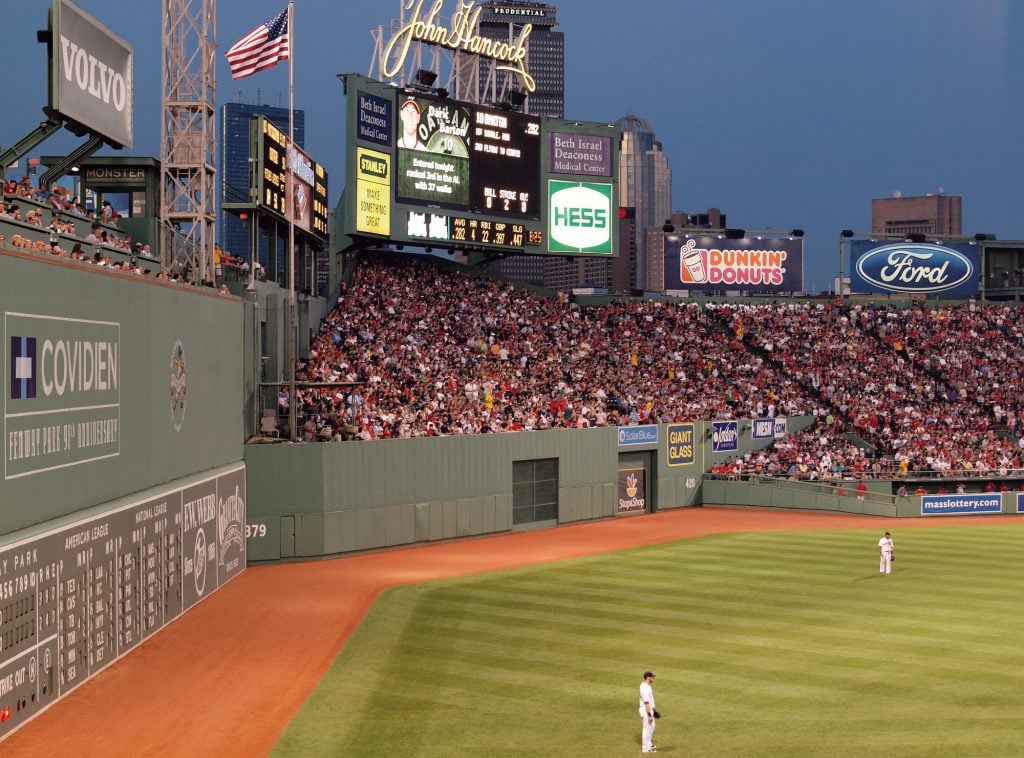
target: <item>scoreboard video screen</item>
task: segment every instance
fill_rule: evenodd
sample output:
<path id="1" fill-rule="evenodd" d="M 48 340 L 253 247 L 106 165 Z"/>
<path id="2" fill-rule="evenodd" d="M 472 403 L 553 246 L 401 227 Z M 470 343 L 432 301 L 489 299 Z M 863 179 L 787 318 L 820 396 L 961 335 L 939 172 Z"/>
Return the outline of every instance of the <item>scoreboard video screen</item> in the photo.
<path id="1" fill-rule="evenodd" d="M 516 111 L 512 106 L 461 102 L 424 86 L 397 87 L 352 73 L 345 76 L 348 107 L 346 186 L 340 232 L 356 245 L 363 238 L 458 250 L 571 255 L 614 255 L 617 221 L 614 211 L 617 156 L 614 124 L 543 119 Z M 602 218 L 600 228 L 583 228 L 573 220 Z M 564 218 L 552 227 L 547 221 L 551 207 Z M 585 151 L 586 160 L 564 161 L 566 151 L 577 158 Z"/>
<path id="2" fill-rule="evenodd" d="M 477 107 L 435 98 L 407 96 L 399 103 L 396 135 L 397 159 L 397 200 L 414 204 L 439 205 L 455 210 L 466 210 L 491 215 L 527 218 L 540 218 L 540 147 L 541 131 L 539 119 L 496 109 Z"/>

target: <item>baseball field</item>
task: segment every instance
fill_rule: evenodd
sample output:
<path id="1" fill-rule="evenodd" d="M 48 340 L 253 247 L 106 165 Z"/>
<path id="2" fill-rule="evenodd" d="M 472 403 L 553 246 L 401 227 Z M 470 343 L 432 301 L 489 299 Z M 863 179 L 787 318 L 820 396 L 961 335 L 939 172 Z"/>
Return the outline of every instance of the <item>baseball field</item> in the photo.
<path id="1" fill-rule="evenodd" d="M 660 720 L 654 737 L 660 753 L 701 756 L 955 756 L 1024 755 L 1016 708 L 1024 661 L 1015 633 L 1024 613 L 1024 580 L 1017 569 L 1024 526 L 1021 517 L 903 519 L 736 509 L 703 508 L 371 554 L 330 561 L 253 568 L 4 742 L 3 754 L 150 755 L 556 755 L 619 756 L 640 752 L 636 692 L 644 669 L 653 669 Z M 876 542 L 886 528 L 893 531 L 897 559 L 891 576 L 879 576 Z"/>

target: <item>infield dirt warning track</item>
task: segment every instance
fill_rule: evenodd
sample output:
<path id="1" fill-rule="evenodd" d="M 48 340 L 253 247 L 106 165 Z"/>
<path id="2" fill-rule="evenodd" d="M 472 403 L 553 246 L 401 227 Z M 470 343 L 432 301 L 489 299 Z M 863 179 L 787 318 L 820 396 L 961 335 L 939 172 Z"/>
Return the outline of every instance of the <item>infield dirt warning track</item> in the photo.
<path id="1" fill-rule="evenodd" d="M 900 519 L 839 514 L 789 512 L 776 510 L 707 507 L 680 509 L 653 514 L 370 553 L 324 561 L 250 567 L 230 583 L 0 743 L 3 757 L 53 755 L 98 756 L 259 756 L 269 752 L 382 590 L 392 586 L 460 576 L 724 532 L 886 527 L 890 529 L 967 523 L 957 517 Z M 1024 520 L 1024 516 L 992 516 L 969 520 L 970 524 Z M 872 545 L 867 546 L 866 561 L 873 563 Z"/>

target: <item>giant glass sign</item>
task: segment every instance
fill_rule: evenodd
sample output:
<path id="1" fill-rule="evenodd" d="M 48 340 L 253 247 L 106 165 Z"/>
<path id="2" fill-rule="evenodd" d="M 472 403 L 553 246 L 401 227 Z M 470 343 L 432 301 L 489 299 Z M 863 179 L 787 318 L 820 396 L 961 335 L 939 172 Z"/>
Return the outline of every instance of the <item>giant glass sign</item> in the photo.
<path id="1" fill-rule="evenodd" d="M 918 295 L 971 296 L 977 294 L 979 283 L 979 253 L 977 245 L 962 243 L 943 245 L 931 243 L 908 243 L 880 244 L 865 240 L 851 242 L 851 291 L 859 293 L 894 293 Z"/>

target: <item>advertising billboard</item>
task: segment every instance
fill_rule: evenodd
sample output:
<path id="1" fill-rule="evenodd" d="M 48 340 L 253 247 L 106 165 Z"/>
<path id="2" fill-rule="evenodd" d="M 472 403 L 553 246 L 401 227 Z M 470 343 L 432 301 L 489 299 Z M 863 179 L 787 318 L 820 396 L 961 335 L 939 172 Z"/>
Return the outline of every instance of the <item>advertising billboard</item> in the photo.
<path id="1" fill-rule="evenodd" d="M 342 203 L 341 232 L 357 245 L 360 237 L 465 251 L 575 255 L 615 255 L 618 219 L 616 194 L 617 142 L 613 139 L 614 125 L 541 118 L 507 108 L 455 101 L 430 88 L 415 86 L 399 88 L 355 74 L 346 74 L 347 99 L 346 192 Z M 553 226 L 547 223 L 553 212 L 558 218 Z"/>
<path id="2" fill-rule="evenodd" d="M 609 183 L 604 183 L 549 180 L 548 187 L 549 251 L 561 253 L 584 253 L 610 255 L 614 252 L 612 228 L 618 211 L 614 207 L 614 186 Z"/>
<path id="3" fill-rule="evenodd" d="M 548 147 L 548 163 L 550 173 L 610 177 L 612 173 L 612 162 L 613 150 L 612 137 L 560 132 L 549 133 Z"/>
<path id="4" fill-rule="evenodd" d="M 642 468 L 619 469 L 617 480 L 617 514 L 647 511 L 647 491 L 646 470 Z"/>
<path id="5" fill-rule="evenodd" d="M 666 290 L 739 290 L 756 293 L 774 293 L 803 291 L 803 238 L 759 239 L 753 238 L 727 239 L 711 236 L 666 235 L 665 240 L 664 276 Z"/>
<path id="6" fill-rule="evenodd" d="M 725 452 L 734 452 L 738 450 L 738 443 L 739 437 L 737 421 L 715 421 L 711 423 L 713 428 L 712 437 L 712 452 L 716 453 Z"/>
<path id="7" fill-rule="evenodd" d="M 914 295 L 974 296 L 979 288 L 980 253 L 977 244 L 961 243 L 938 244 L 932 243 L 880 243 L 868 240 L 857 240 L 850 243 L 851 262 L 850 287 L 853 293 L 896 293 Z"/>
<path id="8" fill-rule="evenodd" d="M 113 33 L 70 0 L 54 0 L 51 15 L 52 43 L 50 47 L 50 107 L 67 118 L 118 145 L 131 148 L 133 137 L 133 47 Z"/>
<path id="9" fill-rule="evenodd" d="M 8 312 L 4 314 L 4 332 L 10 336 L 10 369 L 11 403 L 4 402 L 4 432 L 7 453 L 4 457 L 4 480 L 21 477 L 118 456 L 121 448 L 121 376 L 120 367 L 121 327 L 120 323 L 43 315 Z"/>
<path id="10" fill-rule="evenodd" d="M 921 496 L 921 515 L 964 515 L 1002 513 L 1002 499 L 999 493 L 984 494 L 928 495 Z"/>
<path id="11" fill-rule="evenodd" d="M 668 444 L 667 449 L 667 465 L 672 466 L 693 465 L 696 459 L 695 454 L 697 445 L 695 427 L 693 423 L 668 424 L 667 431 Z"/>

